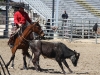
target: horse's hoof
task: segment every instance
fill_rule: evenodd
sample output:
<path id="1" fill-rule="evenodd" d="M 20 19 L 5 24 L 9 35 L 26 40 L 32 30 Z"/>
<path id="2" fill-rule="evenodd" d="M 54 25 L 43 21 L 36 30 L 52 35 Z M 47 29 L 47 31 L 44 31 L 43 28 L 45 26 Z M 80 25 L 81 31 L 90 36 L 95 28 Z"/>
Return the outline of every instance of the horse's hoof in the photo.
<path id="1" fill-rule="evenodd" d="M 8 69 L 8 65 L 4 65 L 6 66 L 4 67 Z"/>
<path id="2" fill-rule="evenodd" d="M 14 69 L 14 67 L 11 67 L 11 69 Z"/>
<path id="3" fill-rule="evenodd" d="M 68 73 L 65 72 L 62 74 L 66 75 Z"/>
<path id="4" fill-rule="evenodd" d="M 28 70 L 28 68 L 24 68 L 26 67 L 19 69 L 21 70 Z"/>
<path id="5" fill-rule="evenodd" d="M 38 72 L 40 72 L 40 70 L 38 69 L 35 70 Z"/>
<path id="6" fill-rule="evenodd" d="M 42 72 L 44 70 L 40 69 L 39 68 L 38 72 Z"/>
<path id="7" fill-rule="evenodd" d="M 70 73 L 73 73 L 73 71 L 70 71 Z"/>

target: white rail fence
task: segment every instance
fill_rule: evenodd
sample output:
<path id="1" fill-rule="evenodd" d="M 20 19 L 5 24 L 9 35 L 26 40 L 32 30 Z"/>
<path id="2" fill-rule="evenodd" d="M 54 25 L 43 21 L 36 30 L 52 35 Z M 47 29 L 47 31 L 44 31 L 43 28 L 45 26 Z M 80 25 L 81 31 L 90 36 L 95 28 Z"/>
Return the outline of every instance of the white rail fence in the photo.
<path id="1" fill-rule="evenodd" d="M 57 26 L 55 21 L 53 26 L 52 23 L 54 22 L 50 22 L 50 29 L 49 30 L 53 33 L 50 33 L 51 34 L 54 34 L 56 31 L 56 36 L 57 34 L 56 38 L 66 38 L 64 39 L 69 38 L 69 39 L 76 38 L 89 38 L 87 39 L 92 38 L 96 37 L 95 36 L 95 33 L 93 31 L 93 25 L 94 27 L 95 23 L 98 23 L 98 26 L 100 24 L 98 20 L 90 19 L 68 19 L 65 23 L 65 20 L 61 20 L 57 21 L 59 22 Z M 56 27 L 59 28 L 55 31 L 52 30 L 52 27 Z M 50 34 L 48 32 L 47 34 Z M 44 29 L 47 30 L 48 30 L 48 29 Z M 50 37 L 52 37 L 51 35 Z"/>
<path id="2" fill-rule="evenodd" d="M 97 24 L 100 25 L 100 21 L 95 19 L 81 19 L 77 18 L 79 19 L 72 19 L 62 20 L 58 20 L 58 21 L 57 25 L 55 19 L 50 19 L 50 22 L 46 22 L 51 24 L 47 25 L 48 24 L 39 24 L 43 27 L 42 28 L 44 31 L 46 35 L 44 36 L 48 39 L 56 39 L 54 38 L 61 39 L 68 39 L 72 41 L 73 41 L 74 38 L 82 39 L 80 38 L 84 39 L 97 38 L 95 37 L 99 38 L 100 37 L 98 34 L 97 37 L 93 31 L 93 25 L 94 27 L 95 23 L 99 23 Z M 5 24 L 1 22 L 0 25 L 0 35 L 1 37 L 5 37 L 5 33 L 4 32 L 6 24 L 5 26 Z M 8 31 L 8 37 L 9 37 L 11 30 L 10 29 L 12 28 L 13 22 L 12 20 L 9 20 Z"/>

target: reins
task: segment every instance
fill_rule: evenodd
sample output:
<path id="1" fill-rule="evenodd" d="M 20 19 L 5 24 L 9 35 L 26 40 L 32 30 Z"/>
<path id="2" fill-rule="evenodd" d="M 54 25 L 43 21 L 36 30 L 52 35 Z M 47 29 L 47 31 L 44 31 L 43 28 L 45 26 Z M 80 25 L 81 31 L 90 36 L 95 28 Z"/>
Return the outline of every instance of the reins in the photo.
<path id="1" fill-rule="evenodd" d="M 19 35 L 20 40 L 23 38 L 25 41 L 30 42 L 30 40 L 26 39 L 23 35 Z M 39 32 L 40 35 L 43 30 L 41 30 Z M 22 29 L 20 29 L 21 30 L 21 34 L 23 34 Z M 34 37 L 34 36 L 33 36 Z M 34 38 L 33 39 L 34 39 Z"/>
<path id="2" fill-rule="evenodd" d="M 24 37 L 23 35 L 19 36 L 21 40 L 21 36 L 25 41 L 29 42 L 31 40 L 28 40 L 25 38 Z M 22 34 L 23 34 L 23 33 L 22 32 Z"/>
<path id="3" fill-rule="evenodd" d="M 26 41 L 28 42 L 31 41 L 26 39 L 22 36 L 20 36 L 21 39 L 21 37 Z"/>
<path id="4" fill-rule="evenodd" d="M 21 36 L 25 41 L 29 42 L 30 40 L 25 39 L 23 36 L 23 35 L 19 35 L 19 36 L 21 40 Z M 20 28 L 21 32 L 21 34 L 23 34 L 22 28 Z"/>

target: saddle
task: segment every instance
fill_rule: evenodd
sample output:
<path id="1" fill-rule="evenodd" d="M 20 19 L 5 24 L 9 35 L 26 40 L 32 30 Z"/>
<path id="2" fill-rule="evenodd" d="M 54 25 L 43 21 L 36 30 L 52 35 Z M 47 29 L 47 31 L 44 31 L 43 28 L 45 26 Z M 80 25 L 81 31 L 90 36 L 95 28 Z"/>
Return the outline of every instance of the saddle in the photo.
<path id="1" fill-rule="evenodd" d="M 12 30 L 12 34 L 11 34 L 9 39 L 8 44 L 10 47 L 11 49 L 14 45 L 15 41 L 17 37 L 21 35 L 26 28 L 28 26 L 24 26 L 21 28 L 17 28 L 15 25 L 13 28 L 12 26 L 11 32 Z M 33 40 L 33 36 L 32 33 L 29 37 L 29 40 Z"/>
<path id="2" fill-rule="evenodd" d="M 25 29 L 27 26 L 25 25 L 21 27 L 21 28 L 16 25 L 14 25 L 11 30 L 11 34 L 9 39 L 8 44 L 10 47 L 11 48 L 12 48 L 17 37 L 22 34 Z"/>
<path id="3" fill-rule="evenodd" d="M 21 31 L 21 29 L 16 27 L 17 26 L 13 26 L 11 30 L 11 34 L 9 39 L 8 44 L 10 47 L 11 49 L 13 46 L 15 41 L 18 36 L 20 31 Z"/>

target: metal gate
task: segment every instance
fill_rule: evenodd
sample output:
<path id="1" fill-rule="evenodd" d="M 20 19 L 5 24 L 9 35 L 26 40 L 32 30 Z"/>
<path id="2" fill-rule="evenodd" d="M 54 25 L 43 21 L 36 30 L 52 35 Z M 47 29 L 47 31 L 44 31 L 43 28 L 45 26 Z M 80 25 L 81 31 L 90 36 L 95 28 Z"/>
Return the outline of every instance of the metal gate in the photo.
<path id="1" fill-rule="evenodd" d="M 66 19 L 66 22 L 65 22 L 61 19 L 59 20 L 57 24 L 55 23 L 57 22 L 54 22 L 54 26 L 52 26 L 52 18 L 50 24 L 50 29 L 44 29 L 46 34 L 47 34 L 50 36 L 49 37 L 53 38 L 57 37 L 55 38 L 61 38 L 62 39 L 63 38 L 72 40 L 73 39 L 75 38 L 82 39 L 80 38 L 85 39 L 95 38 L 95 33 L 93 31 L 93 25 L 94 27 L 95 23 L 98 23 L 99 26 L 100 22 L 100 21 L 96 19 L 85 19 L 78 18 L 74 19 Z M 56 31 L 52 30 L 52 27 L 57 27 L 57 30 Z M 52 35 L 56 34 L 56 36 L 51 36 L 49 34 L 54 34 Z M 47 30 L 48 30 L 52 31 L 48 33 Z M 45 26 L 47 26 L 46 24 Z M 47 36 L 45 36 L 47 37 L 49 36 Z"/>

